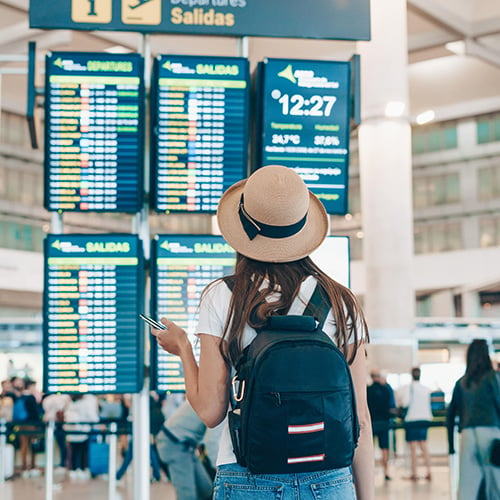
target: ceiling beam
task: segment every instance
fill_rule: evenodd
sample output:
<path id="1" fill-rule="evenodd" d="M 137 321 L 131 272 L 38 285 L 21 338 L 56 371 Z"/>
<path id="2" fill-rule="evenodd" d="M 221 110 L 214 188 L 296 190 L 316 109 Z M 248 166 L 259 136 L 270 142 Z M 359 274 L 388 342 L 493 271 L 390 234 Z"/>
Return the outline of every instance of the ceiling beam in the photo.
<path id="1" fill-rule="evenodd" d="M 408 49 L 409 53 L 431 49 L 437 47 L 443 46 L 447 43 L 463 39 L 463 37 L 457 34 L 452 34 L 442 31 L 436 31 L 410 35 L 408 37 Z"/>
<path id="2" fill-rule="evenodd" d="M 41 30 L 30 30 L 28 20 L 25 20 L 13 25 L 0 29 L 0 46 L 7 45 L 28 38 L 41 32 Z"/>
<path id="3" fill-rule="evenodd" d="M 3 5 L 9 7 L 14 8 L 17 10 L 23 11 L 27 12 L 29 9 L 29 0 L 0 0 L 0 5 Z"/>
<path id="4" fill-rule="evenodd" d="M 471 31 L 470 36 L 473 38 L 478 38 L 495 34 L 500 33 L 500 17 L 490 17 L 492 18 L 487 18 L 471 23 Z"/>
<path id="5" fill-rule="evenodd" d="M 500 67 L 500 55 L 498 52 L 491 49 L 480 44 L 476 41 L 472 39 L 465 39 L 465 55 L 472 56 L 478 58 L 497 67 Z"/>
<path id="6" fill-rule="evenodd" d="M 464 36 L 470 36 L 471 27 L 469 22 L 458 16 L 453 12 L 434 0 L 407 0 L 407 4 L 409 9 L 425 18 L 431 22 L 439 26 L 452 33 Z"/>

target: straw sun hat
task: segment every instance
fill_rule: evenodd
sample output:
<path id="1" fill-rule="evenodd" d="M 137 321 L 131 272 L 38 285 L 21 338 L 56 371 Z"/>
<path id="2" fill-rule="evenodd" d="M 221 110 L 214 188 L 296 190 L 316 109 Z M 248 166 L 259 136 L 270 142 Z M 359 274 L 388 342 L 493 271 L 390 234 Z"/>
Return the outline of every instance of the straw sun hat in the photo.
<path id="1" fill-rule="evenodd" d="M 225 240 L 239 253 L 255 260 L 280 263 L 298 260 L 307 256 L 323 242 L 328 231 L 328 219 L 325 209 L 317 197 L 308 190 L 304 182 L 297 173 L 286 167 L 273 165 L 260 168 L 249 177 L 231 186 L 223 195 L 218 206 L 217 217 L 220 230 Z"/>

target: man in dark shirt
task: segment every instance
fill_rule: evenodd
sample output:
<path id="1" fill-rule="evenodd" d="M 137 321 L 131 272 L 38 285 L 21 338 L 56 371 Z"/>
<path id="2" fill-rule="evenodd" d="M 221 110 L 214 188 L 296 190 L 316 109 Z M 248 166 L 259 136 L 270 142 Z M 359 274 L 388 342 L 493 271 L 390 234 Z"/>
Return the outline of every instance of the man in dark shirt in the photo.
<path id="1" fill-rule="evenodd" d="M 372 379 L 372 383 L 367 389 L 367 400 L 372 422 L 373 435 L 377 437 L 379 447 L 382 453 L 382 462 L 385 480 L 390 480 L 388 467 L 389 463 L 389 427 L 390 421 L 393 416 L 395 404 L 394 401 L 394 394 L 391 387 L 388 385 L 378 369 L 373 369 L 370 374 Z"/>

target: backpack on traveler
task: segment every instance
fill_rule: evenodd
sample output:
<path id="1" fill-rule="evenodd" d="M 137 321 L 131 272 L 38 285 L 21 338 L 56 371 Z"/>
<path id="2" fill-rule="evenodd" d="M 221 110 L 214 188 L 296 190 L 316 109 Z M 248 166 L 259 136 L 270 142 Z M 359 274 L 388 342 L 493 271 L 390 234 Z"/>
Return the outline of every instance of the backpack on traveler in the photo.
<path id="1" fill-rule="evenodd" d="M 342 353 L 321 329 L 330 308 L 328 299 L 322 288 L 318 284 L 302 316 L 271 316 L 264 328 L 259 330 L 256 337 L 244 350 L 239 360 L 235 363 L 236 375 L 233 379 L 233 409 L 229 413 L 229 425 L 233 447 L 238 463 L 254 473 L 289 473 L 319 471 L 344 467 L 351 465 L 359 435 L 354 389 L 348 364 Z M 231 283 L 226 282 L 231 290 Z"/>

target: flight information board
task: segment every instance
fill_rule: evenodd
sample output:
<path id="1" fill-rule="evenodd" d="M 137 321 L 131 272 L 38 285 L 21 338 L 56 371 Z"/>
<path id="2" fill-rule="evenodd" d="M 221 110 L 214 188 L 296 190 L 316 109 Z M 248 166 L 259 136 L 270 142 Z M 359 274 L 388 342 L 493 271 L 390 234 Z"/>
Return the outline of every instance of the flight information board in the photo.
<path id="1" fill-rule="evenodd" d="M 143 202 L 144 110 L 143 58 L 137 54 L 122 55 L 103 53 L 53 52 L 46 57 L 45 124 L 45 208 L 51 211 L 82 211 L 134 213 L 140 211 Z"/>
<path id="2" fill-rule="evenodd" d="M 174 321 L 187 331 L 197 356 L 196 338 L 194 335 L 198 320 L 198 309 L 201 293 L 208 284 L 218 278 L 233 273 L 235 261 L 235 252 L 220 236 L 200 235 L 160 235 L 153 239 L 151 257 L 152 314 L 155 319 L 165 317 Z M 184 378 L 180 358 L 169 354 L 162 350 L 153 339 L 151 353 L 151 384 L 158 391 L 185 392 Z"/>
<path id="3" fill-rule="evenodd" d="M 316 61 L 279 59 L 268 59 L 259 65 L 260 114 L 257 136 L 257 169 L 265 165 L 278 164 L 293 168 L 303 179 L 311 191 L 316 194 L 323 203 L 328 213 L 335 214 L 345 214 L 347 210 L 347 195 L 351 106 L 351 70 L 349 62 Z"/>
<path id="4" fill-rule="evenodd" d="M 48 235 L 45 244 L 44 322 L 43 329 L 44 375 L 44 391 L 51 393 L 137 393 L 142 386 L 144 327 L 138 315 L 143 309 L 144 288 L 142 244 L 137 236 L 120 234 L 72 234 L 68 235 Z"/>
<path id="5" fill-rule="evenodd" d="M 151 91 L 152 143 L 151 160 L 152 170 L 150 190 L 152 208 L 160 212 L 215 212 L 221 195 L 231 185 L 247 176 L 249 83 L 249 62 L 243 58 L 183 56 L 159 56 L 155 61 Z"/>

